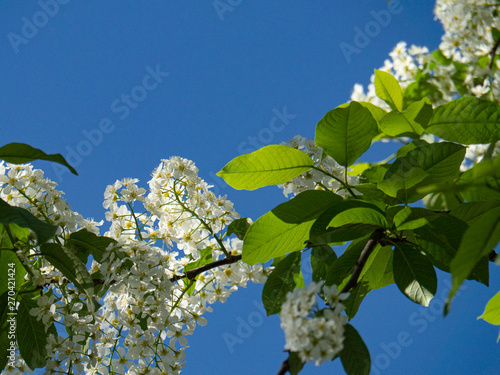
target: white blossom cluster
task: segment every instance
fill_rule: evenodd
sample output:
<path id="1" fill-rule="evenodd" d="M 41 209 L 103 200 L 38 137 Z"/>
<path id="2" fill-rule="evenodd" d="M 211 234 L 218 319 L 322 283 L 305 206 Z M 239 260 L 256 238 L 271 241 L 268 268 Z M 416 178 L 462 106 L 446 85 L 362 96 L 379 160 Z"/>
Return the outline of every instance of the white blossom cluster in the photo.
<path id="1" fill-rule="evenodd" d="M 314 165 L 321 170 L 313 169 L 283 184 L 277 186 L 283 188 L 283 192 L 286 197 L 291 193 L 295 196 L 301 192 L 307 190 L 320 189 L 331 190 L 342 196 L 346 195 L 346 189 L 342 182 L 347 178 L 347 183 L 349 186 L 357 184 L 357 178 L 349 176 L 345 176 L 345 169 L 341 166 L 331 157 L 325 154 L 322 148 L 315 145 L 313 140 L 297 135 L 288 142 L 283 144 L 302 151 L 312 158 Z"/>
<path id="2" fill-rule="evenodd" d="M 242 241 L 236 238 L 224 238 L 223 229 L 238 216 L 231 202 L 224 197 L 216 197 L 199 175 L 193 162 L 179 157 L 173 157 L 160 163 L 149 183 L 150 193 L 146 196 L 146 189 L 138 187 L 136 179 L 124 179 L 107 187 L 103 205 L 107 210 L 106 219 L 112 223 L 106 235 L 118 241 L 109 246 L 100 262 L 93 259 L 89 272 L 100 277 L 95 289 L 98 305 L 96 311 L 89 311 L 87 298 L 72 285 L 64 281 L 64 276 L 42 257 L 43 266 L 28 277 L 34 284 L 43 287 L 44 294 L 36 299 L 38 306 L 29 312 L 48 327 L 53 322 L 64 325 L 69 336 L 49 336 L 47 350 L 50 359 L 45 370 L 48 375 L 66 371 L 71 365 L 73 373 L 94 374 L 151 374 L 156 375 L 180 373 L 185 364 L 186 336 L 191 335 L 197 325 L 204 326 L 207 322 L 203 314 L 212 309 L 208 305 L 218 301 L 224 303 L 230 294 L 250 281 L 260 283 L 266 280 L 268 270 L 259 265 L 251 266 L 238 262 L 219 266 L 200 273 L 196 279 L 187 279 L 184 274 L 186 267 L 196 268 L 200 265 L 219 260 L 227 256 L 241 255 Z M 0 166 L 1 197 L 11 204 L 24 207 L 42 219 L 61 226 L 60 240 L 81 227 L 98 233 L 97 223 L 87 220 L 72 211 L 55 188 L 55 183 L 43 178 L 43 172 L 28 166 Z M 30 373 L 23 361 L 19 360 L 15 368 L 6 368 L 5 373 L 13 374 Z M 102 289 L 102 285 L 110 285 L 108 290 Z M 204 258 L 205 263 L 195 263 Z"/>
<path id="3" fill-rule="evenodd" d="M 344 338 L 344 327 L 347 322 L 347 317 L 342 314 L 344 307 L 341 302 L 348 297 L 348 293 L 339 293 L 337 286 L 324 286 L 322 281 L 318 283 L 313 282 L 304 288 L 297 288 L 292 292 L 288 292 L 286 300 L 281 307 L 281 326 L 285 333 L 286 344 L 285 348 L 298 354 L 302 361 L 307 362 L 314 361 L 316 365 L 320 365 L 326 361 L 330 361 L 342 351 Z M 317 309 L 318 304 L 317 295 L 320 291 L 329 306 L 321 310 Z"/>

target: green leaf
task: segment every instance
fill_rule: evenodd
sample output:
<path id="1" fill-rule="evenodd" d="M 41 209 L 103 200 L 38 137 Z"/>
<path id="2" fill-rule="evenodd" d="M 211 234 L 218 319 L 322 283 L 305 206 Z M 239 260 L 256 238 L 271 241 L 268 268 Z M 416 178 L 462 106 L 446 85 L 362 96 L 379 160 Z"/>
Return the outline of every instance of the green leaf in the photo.
<path id="1" fill-rule="evenodd" d="M 497 42 L 499 39 L 500 41 L 500 30 L 494 27 L 492 27 L 491 30 L 491 34 L 494 41 Z"/>
<path id="2" fill-rule="evenodd" d="M 439 63 L 442 65 L 447 66 L 451 64 L 453 60 L 451 58 L 447 58 L 442 52 L 439 48 L 432 53 L 433 58 Z"/>
<path id="3" fill-rule="evenodd" d="M 437 289 L 437 277 L 433 266 L 431 262 L 427 257 L 411 246 L 404 243 L 396 243 L 394 251 L 393 263 L 394 279 L 396 284 L 402 293 L 406 295 L 409 299 L 421 305 L 428 306 L 435 294 Z"/>
<path id="4" fill-rule="evenodd" d="M 262 148 L 251 153 L 239 156 L 230 161 L 217 175 L 222 178 L 231 186 L 236 189 L 254 190 L 263 186 L 281 184 L 286 182 L 308 171 L 313 164 L 313 161 L 308 155 L 301 151 L 284 145 L 270 145 Z"/>
<path id="5" fill-rule="evenodd" d="M 378 122 L 388 113 L 383 109 L 371 103 L 367 102 L 356 102 L 369 110 L 375 120 Z M 336 108 L 344 108 L 348 107 L 351 102 L 349 102 L 341 105 Z"/>
<path id="6" fill-rule="evenodd" d="M 452 260 L 456 253 L 461 241 L 463 234 L 467 229 L 468 225 L 463 221 L 451 214 L 446 214 L 438 214 L 438 218 L 431 221 L 424 226 L 417 228 L 413 231 L 414 238 L 410 240 L 416 243 L 426 254 L 430 259 L 433 265 L 446 272 L 450 272 L 450 265 Z M 468 278 L 475 280 L 484 284 L 488 285 L 489 276 L 488 271 L 488 262 L 485 258 L 484 261 L 480 261 Z"/>
<path id="7" fill-rule="evenodd" d="M 394 252 L 390 246 L 383 246 L 377 245 L 370 255 L 361 272 L 359 278 L 359 280 L 366 282 L 370 290 L 374 290 L 379 289 L 394 283 L 393 268 L 393 256 Z"/>
<path id="8" fill-rule="evenodd" d="M 303 249 L 309 238 L 309 232 L 316 218 L 327 209 L 336 203 L 342 201 L 341 197 L 327 191 L 309 190 L 301 193 L 291 200 L 281 204 L 255 221 L 246 234 L 244 240 L 242 254 L 242 260 L 248 264 L 264 263 L 271 259 L 296 251 Z"/>
<path id="9" fill-rule="evenodd" d="M 374 210 L 381 214 L 383 213 L 378 207 L 368 202 L 357 199 L 350 199 L 338 203 L 333 206 L 320 215 L 311 228 L 310 235 L 310 243 L 317 245 L 328 244 L 353 240 L 371 234 L 378 225 L 368 224 L 362 224 L 363 218 L 358 219 L 362 223 L 345 224 L 341 227 L 335 228 L 329 227 L 336 216 L 345 211 L 355 208 L 365 208 L 369 210 Z"/>
<path id="10" fill-rule="evenodd" d="M 41 150 L 23 143 L 10 143 L 0 148 L 0 159 L 2 159 L 9 163 L 16 164 L 24 164 L 36 160 L 44 160 L 58 163 L 67 167 L 73 174 L 78 175 L 75 169 L 70 165 L 67 162 L 61 154 L 47 154 Z"/>
<path id="11" fill-rule="evenodd" d="M 99 236 L 85 229 L 81 229 L 76 232 L 71 233 L 67 241 L 67 245 L 76 249 L 76 254 L 83 263 L 86 264 L 89 255 L 91 254 L 97 262 L 101 262 L 103 257 L 107 250 L 106 250 L 110 244 L 116 244 L 115 240 L 111 238 L 103 236 Z"/>
<path id="12" fill-rule="evenodd" d="M 406 230 L 413 230 L 421 227 L 426 225 L 431 222 L 441 217 L 438 213 L 433 212 L 433 211 L 418 207 L 405 207 L 397 213 L 394 217 L 394 224 L 399 231 Z"/>
<path id="13" fill-rule="evenodd" d="M 337 258 L 336 254 L 330 246 L 326 245 L 320 245 L 312 248 L 310 258 L 312 273 L 312 278 L 314 282 L 318 282 L 326 278 L 328 268 Z"/>
<path id="14" fill-rule="evenodd" d="M 17 321 L 23 323 L 16 326 L 16 334 L 20 353 L 28 366 L 32 369 L 45 367 L 47 363 L 47 354 L 46 347 L 48 334 L 52 334 L 57 338 L 57 332 L 53 322 L 47 328 L 40 319 L 38 320 L 28 312 L 39 305 L 31 298 L 21 297 L 17 317 Z"/>
<path id="15" fill-rule="evenodd" d="M 201 250 L 200 251 L 200 258 L 193 262 L 187 264 L 184 268 L 184 273 L 203 266 L 213 262 L 213 250 L 210 246 L 206 248 Z M 197 275 L 192 282 L 187 277 L 183 279 L 184 281 L 184 285 L 190 285 L 186 292 L 188 295 L 192 295 L 195 290 L 196 284 L 195 280 L 197 280 L 200 275 Z M 142 323 L 147 326 L 147 317 L 144 317 Z"/>
<path id="16" fill-rule="evenodd" d="M 500 290 L 496 295 L 489 300 L 482 315 L 477 318 L 482 319 L 493 325 L 500 325 Z"/>
<path id="17" fill-rule="evenodd" d="M 343 302 L 345 309 L 346 314 L 351 321 L 357 313 L 362 302 L 371 290 L 368 285 L 367 281 L 358 280 L 356 287 L 351 289 L 349 293 L 349 297 L 345 300 Z"/>
<path id="18" fill-rule="evenodd" d="M 423 81 L 417 81 L 410 84 L 405 90 L 403 96 L 403 101 L 404 107 L 408 107 L 412 103 L 420 101 L 422 99 L 427 98 L 431 100 L 432 102 L 436 102 L 442 99 L 442 92 L 434 85 L 430 83 Z"/>
<path id="19" fill-rule="evenodd" d="M 393 270 L 392 271 L 393 257 L 393 252 L 390 246 L 383 247 L 379 245 L 377 245 L 370 255 L 359 276 L 357 286 L 351 290 L 349 296 L 343 303 L 347 315 L 350 321 L 355 316 L 364 298 L 372 291 L 394 283 Z"/>
<path id="20" fill-rule="evenodd" d="M 495 208 L 490 210 L 468 222 L 469 227 L 464 234 L 459 248 L 451 263 L 452 283 L 452 287 L 445 305 L 445 313 L 447 313 L 450 304 L 456 292 L 464 281 L 470 274 L 479 261 L 490 253 L 500 239 L 500 205 Z"/>
<path id="21" fill-rule="evenodd" d="M 304 280 L 301 271 L 301 252 L 295 252 L 290 254 L 277 264 L 275 268 L 268 277 L 263 289 L 262 300 L 268 316 L 275 314 L 279 314 L 281 311 L 281 306 L 286 300 L 286 296 L 288 292 L 292 291 L 296 288 L 300 288 L 304 287 Z"/>
<path id="22" fill-rule="evenodd" d="M 490 61 L 490 57 L 489 54 L 487 54 L 482 56 L 478 59 L 477 64 L 478 64 L 480 68 L 484 69 L 488 67 Z"/>
<path id="23" fill-rule="evenodd" d="M 457 178 L 460 172 L 459 169 L 465 155 L 465 147 L 454 143 L 446 142 L 435 143 L 429 144 L 420 140 L 422 145 L 408 152 L 405 156 L 397 158 L 386 173 L 383 181 L 377 183 L 377 187 L 386 194 L 397 199 L 407 203 L 416 201 L 427 195 L 417 192 L 419 187 L 434 183 L 453 180 Z"/>
<path id="24" fill-rule="evenodd" d="M 373 227 L 387 228 L 388 224 L 384 216 L 376 209 L 365 207 L 357 207 L 348 209 L 337 214 L 329 223 L 329 227 L 340 227 L 345 225 L 354 224 L 365 224 L 375 226 Z"/>
<path id="25" fill-rule="evenodd" d="M 381 99 L 385 101 L 393 110 L 402 111 L 403 109 L 403 96 L 401 88 L 397 80 L 390 74 L 379 70 L 375 70 L 375 80 L 374 80 L 376 95 Z"/>
<path id="26" fill-rule="evenodd" d="M 234 234 L 242 241 L 246 233 L 252 224 L 252 220 L 251 219 L 247 217 L 243 217 L 243 218 L 238 219 L 230 223 L 227 229 L 226 236 L 231 236 L 229 235 Z"/>
<path id="27" fill-rule="evenodd" d="M 378 134 L 378 124 L 369 110 L 357 102 L 350 102 L 348 106 L 336 108 L 330 111 L 318 122 L 315 132 L 315 141 L 316 145 L 323 148 L 325 152 L 336 160 L 341 166 L 350 166 L 365 152 L 369 149 L 373 138 Z"/>
<path id="28" fill-rule="evenodd" d="M 443 139 L 464 144 L 485 144 L 495 142 L 500 139 L 500 108 L 497 104 L 474 97 L 464 97 L 434 108 L 434 113 L 427 125 L 426 132 L 433 134 Z"/>
<path id="29" fill-rule="evenodd" d="M 484 160 L 461 174 L 459 182 L 455 188 L 459 191 L 462 198 L 468 202 L 483 201 L 500 200 L 500 190 L 498 187 L 500 180 L 500 176 L 497 176 L 500 166 L 496 165 L 500 159 L 497 157 L 495 161 L 489 160 Z"/>
<path id="30" fill-rule="evenodd" d="M 345 324 L 344 341 L 344 347 L 339 355 L 345 372 L 349 375 L 369 375 L 371 370 L 371 360 L 368 348 L 355 328 L 349 324 Z"/>
<path id="31" fill-rule="evenodd" d="M 297 352 L 289 352 L 289 356 L 288 360 L 289 366 L 289 370 L 291 375 L 297 375 L 301 371 L 305 364 L 306 363 L 302 362 Z"/>
<path id="32" fill-rule="evenodd" d="M 55 235 L 57 228 L 56 226 L 50 225 L 38 219 L 25 209 L 18 207 L 11 206 L 0 198 L 0 223 L 5 224 L 16 224 L 21 227 L 31 229 L 36 234 L 39 245 L 40 244 L 44 243 Z"/>
<path id="33" fill-rule="evenodd" d="M 404 202 L 407 203 L 413 202 L 421 198 L 419 196 L 414 194 L 411 189 L 428 180 L 429 174 L 421 168 L 416 166 L 409 167 L 409 169 L 402 168 L 403 162 L 396 158 L 396 162 L 392 165 L 395 165 L 399 168 L 391 168 L 383 181 L 377 183 L 377 187 L 386 194 L 394 198 L 398 198 L 398 193 L 402 191 L 404 196 Z"/>
<path id="34" fill-rule="evenodd" d="M 189 271 L 203 266 L 212 262 L 213 262 L 213 250 L 210 246 L 206 248 L 201 250 L 200 251 L 200 258 L 197 260 L 193 262 L 188 263 L 184 268 L 184 273 L 188 272 Z"/>
<path id="35" fill-rule="evenodd" d="M 429 209 L 438 211 L 443 210 L 449 210 L 454 208 L 458 206 L 461 202 L 454 193 L 450 192 L 433 192 L 426 195 L 422 200 L 425 206 Z"/>
<path id="36" fill-rule="evenodd" d="M 406 134 L 417 137 L 424 132 L 424 127 L 432 116 L 432 106 L 427 98 L 425 98 L 410 105 L 405 112 L 398 112 L 392 111 L 382 118 L 379 124 L 381 130 L 387 135 L 396 137 Z"/>
<path id="37" fill-rule="evenodd" d="M 85 265 L 74 253 L 60 245 L 55 243 L 47 243 L 40 246 L 40 251 L 45 258 L 55 267 L 69 280 L 77 287 L 80 292 L 86 294 L 88 307 L 91 312 L 95 311 L 96 305 L 94 299 L 95 293 L 92 279 Z"/>
<path id="38" fill-rule="evenodd" d="M 328 267 L 328 271 L 325 280 L 325 285 L 329 286 L 333 285 L 337 285 L 340 290 L 347 283 L 366 244 L 366 240 L 355 240 L 349 245 L 341 256 Z"/>

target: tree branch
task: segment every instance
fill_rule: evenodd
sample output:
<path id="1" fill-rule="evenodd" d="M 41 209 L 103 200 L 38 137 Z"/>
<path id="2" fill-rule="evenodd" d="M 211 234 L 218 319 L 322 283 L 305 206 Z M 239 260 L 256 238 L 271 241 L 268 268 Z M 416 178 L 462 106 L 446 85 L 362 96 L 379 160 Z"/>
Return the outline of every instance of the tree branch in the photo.
<path id="1" fill-rule="evenodd" d="M 286 360 L 282 362 L 281 366 L 277 374 L 278 375 L 285 375 L 286 373 L 290 371 L 289 357 Z"/>
<path id="2" fill-rule="evenodd" d="M 196 276 L 208 270 L 224 265 L 235 263 L 240 260 L 241 260 L 242 256 L 240 255 L 232 255 L 225 258 L 205 265 L 191 270 L 183 274 L 174 276 L 169 280 L 173 282 L 181 279 L 186 278 L 190 280 L 194 280 Z M 94 286 L 102 285 L 106 282 L 102 279 L 94 279 L 93 282 Z M 111 280 L 107 285 L 112 285 L 116 283 L 116 280 Z"/>
<path id="3" fill-rule="evenodd" d="M 492 49 L 491 48 L 490 55 L 490 60 L 488 66 L 489 69 L 492 69 L 495 55 L 496 55 L 496 51 L 498 48 L 500 44 L 500 37 L 496 42 Z"/>
<path id="4" fill-rule="evenodd" d="M 183 278 L 187 278 L 190 280 L 192 280 L 201 273 L 219 266 L 235 263 L 240 260 L 241 260 L 242 256 L 240 255 L 232 255 L 225 258 L 205 265 L 194 269 L 189 271 L 184 274 L 175 276 L 170 279 L 171 282 L 176 281 Z"/>
<path id="5" fill-rule="evenodd" d="M 344 293 L 357 286 L 358 279 L 361 272 L 369 256 L 379 242 L 383 235 L 383 231 L 381 229 L 377 229 L 370 237 L 360 255 L 350 279 L 348 281 L 340 292 L 340 293 Z"/>

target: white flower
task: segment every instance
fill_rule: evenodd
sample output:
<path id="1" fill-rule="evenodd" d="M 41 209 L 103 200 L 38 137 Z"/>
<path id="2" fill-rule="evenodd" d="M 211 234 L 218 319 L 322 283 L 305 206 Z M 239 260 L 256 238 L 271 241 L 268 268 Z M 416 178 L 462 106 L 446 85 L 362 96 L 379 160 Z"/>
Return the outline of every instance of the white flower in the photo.
<path id="1" fill-rule="evenodd" d="M 319 282 L 310 284 L 306 287 L 289 292 L 281 310 L 281 326 L 285 333 L 286 344 L 285 348 L 298 353 L 303 361 L 314 361 L 318 365 L 331 360 L 343 349 L 344 327 L 347 321 L 346 316 L 340 314 L 344 308 L 340 301 L 348 297 L 346 293 L 339 294 L 336 286 L 328 287 Z M 326 297 L 330 307 L 317 311 L 312 310 L 318 307 L 316 294 L 322 290 Z"/>

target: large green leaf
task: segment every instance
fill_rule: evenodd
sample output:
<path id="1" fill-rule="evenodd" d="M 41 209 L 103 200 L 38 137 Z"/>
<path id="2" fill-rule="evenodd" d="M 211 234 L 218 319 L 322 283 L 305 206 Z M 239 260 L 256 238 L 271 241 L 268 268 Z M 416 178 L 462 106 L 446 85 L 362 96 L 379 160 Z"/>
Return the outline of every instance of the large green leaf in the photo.
<path id="1" fill-rule="evenodd" d="M 452 287 L 445 308 L 445 312 L 449 310 L 449 305 L 456 292 L 463 282 L 471 273 L 480 260 L 489 254 L 500 240 L 500 206 L 496 207 L 480 215 L 469 221 L 469 227 L 464 234 L 459 248 L 451 263 L 452 283 Z"/>
<path id="2" fill-rule="evenodd" d="M 262 300 L 268 316 L 275 314 L 279 314 L 281 311 L 281 306 L 286 300 L 286 296 L 288 292 L 292 291 L 296 288 L 300 288 L 304 287 L 304 280 L 301 271 L 301 252 L 295 252 L 288 255 L 277 264 L 269 276 L 264 286 L 262 296 Z"/>
<path id="3" fill-rule="evenodd" d="M 417 81 L 410 84 L 405 90 L 403 94 L 403 103 L 404 107 L 408 107 L 409 105 L 422 99 L 427 98 L 431 100 L 432 102 L 436 102 L 443 98 L 442 92 L 434 85 L 430 83 L 423 81 Z"/>
<path id="4" fill-rule="evenodd" d="M 390 74 L 379 70 L 375 70 L 375 80 L 374 80 L 376 95 L 381 99 L 385 101 L 393 110 L 402 111 L 403 109 L 403 94 L 400 86 L 397 80 Z"/>
<path id="5" fill-rule="evenodd" d="M 354 207 L 338 213 L 330 222 L 328 226 L 331 227 L 341 227 L 345 225 L 354 224 L 364 224 L 382 228 L 387 228 L 387 222 L 383 214 L 380 213 L 378 209 L 375 209 L 367 207 Z"/>
<path id="6" fill-rule="evenodd" d="M 394 224 L 399 231 L 404 230 L 413 230 L 419 228 L 428 224 L 434 220 L 435 220 L 442 216 L 434 211 L 423 208 L 417 207 L 405 207 L 395 215 L 393 220 Z"/>
<path id="7" fill-rule="evenodd" d="M 21 297 L 17 317 L 17 321 L 23 324 L 17 324 L 16 333 L 20 354 L 30 368 L 32 369 L 45 367 L 47 363 L 47 354 L 46 347 L 48 334 L 52 334 L 57 337 L 57 332 L 53 322 L 46 328 L 42 321 L 37 319 L 29 313 L 31 309 L 38 306 L 36 302 L 31 298 Z"/>
<path id="8" fill-rule="evenodd" d="M 343 306 L 344 304 L 346 314 L 351 321 L 357 313 L 361 304 L 364 299 L 369 293 L 371 290 L 369 287 L 367 282 L 362 280 L 358 280 L 356 287 L 351 289 L 349 293 L 349 297 L 343 301 Z"/>
<path id="9" fill-rule="evenodd" d="M 362 105 L 356 102 L 350 102 L 348 106 L 336 108 L 330 111 L 318 122 L 315 132 L 315 141 L 316 145 L 323 148 L 325 152 L 336 160 L 341 166 L 350 166 L 365 152 L 369 149 L 373 138 L 378 134 L 378 126 L 376 121 L 370 111 Z"/>
<path id="10" fill-rule="evenodd" d="M 393 256 L 394 252 L 390 246 L 383 246 L 377 245 L 368 258 L 359 276 L 359 280 L 366 282 L 371 290 L 379 289 L 391 284 L 394 283 L 393 268 Z"/>
<path id="11" fill-rule="evenodd" d="M 0 223 L 5 224 L 16 224 L 21 227 L 31 229 L 36 235 L 39 244 L 44 243 L 55 235 L 57 228 L 56 226 L 50 225 L 40 220 L 34 216 L 28 211 L 20 207 L 15 207 L 8 204 L 4 200 L 0 199 Z"/>
<path id="12" fill-rule="evenodd" d="M 357 199 L 351 199 L 340 202 L 328 209 L 322 214 L 318 218 L 311 227 L 310 238 L 311 243 L 317 245 L 334 243 L 348 241 L 366 236 L 371 233 L 378 227 L 386 225 L 384 219 L 376 215 L 378 214 L 383 215 L 383 211 L 373 204 Z M 369 220 L 359 216 L 360 210 L 350 211 L 359 208 L 363 208 L 370 212 L 371 222 Z M 344 212 L 353 212 L 352 217 L 341 215 L 336 223 L 335 218 Z M 332 226 L 332 221 L 334 226 L 337 223 L 343 226 L 337 227 Z M 370 211 L 377 211 L 373 213 Z"/>
<path id="13" fill-rule="evenodd" d="M 95 311 L 96 305 L 94 299 L 95 294 L 93 281 L 84 263 L 70 250 L 56 243 L 47 243 L 40 246 L 40 251 L 45 258 L 55 267 L 69 280 L 77 287 L 80 292 L 86 294 L 88 308 L 91 312 Z"/>
<path id="14" fill-rule="evenodd" d="M 311 251 L 310 260 L 312 272 L 312 278 L 314 282 L 318 282 L 326 278 L 328 268 L 337 258 L 336 254 L 330 246 L 326 245 L 321 245 L 317 246 L 314 246 Z"/>
<path id="15" fill-rule="evenodd" d="M 309 232 L 316 218 L 327 209 L 337 203 L 342 201 L 342 198 L 328 191 L 310 190 L 301 193 L 291 200 L 281 204 L 255 221 L 253 225 L 249 228 L 245 236 L 242 253 L 242 257 L 243 261 L 249 264 L 262 263 L 285 254 L 303 249 L 309 239 Z"/>
<path id="16" fill-rule="evenodd" d="M 2 159 L 9 163 L 16 164 L 24 164 L 36 160 L 44 160 L 58 163 L 67 167 L 73 174 L 78 175 L 75 169 L 70 165 L 67 162 L 61 154 L 47 154 L 41 150 L 23 143 L 10 143 L 0 148 L 0 159 Z"/>
<path id="17" fill-rule="evenodd" d="M 371 370 L 371 360 L 368 348 L 355 328 L 351 324 L 346 324 L 344 335 L 344 347 L 339 355 L 345 372 L 349 375 L 369 375 Z"/>
<path id="18" fill-rule="evenodd" d="M 331 286 L 332 285 L 337 285 L 340 289 L 347 283 L 366 244 L 367 240 L 363 240 L 352 241 L 341 256 L 328 267 L 327 275 L 325 279 L 325 285 Z"/>
<path id="19" fill-rule="evenodd" d="M 393 136 L 398 136 L 406 134 L 413 135 L 421 135 L 424 131 L 423 125 L 424 127 L 432 115 L 432 106 L 427 98 L 426 98 L 414 103 L 413 103 L 403 112 L 399 112 L 393 111 L 384 116 L 379 123 L 380 128 L 386 135 Z"/>
<path id="20" fill-rule="evenodd" d="M 489 160 L 484 160 L 461 174 L 460 179 L 457 185 L 453 187 L 460 192 L 461 197 L 468 202 L 483 201 L 500 200 L 500 190 L 499 186 L 500 180 L 500 159 L 497 155 L 495 161 Z"/>
<path id="21" fill-rule="evenodd" d="M 298 375 L 300 371 L 301 371 L 305 364 L 306 363 L 302 362 L 297 352 L 289 352 L 289 356 L 288 361 L 290 374 L 293 375 Z"/>
<path id="22" fill-rule="evenodd" d="M 500 139 L 500 108 L 497 104 L 474 97 L 463 97 L 440 106 L 434 109 L 434 113 L 427 125 L 426 132 L 433 134 L 443 139 L 464 144 L 483 144 L 495 142 Z"/>
<path id="23" fill-rule="evenodd" d="M 370 255 L 359 276 L 357 286 L 350 290 L 350 296 L 343 302 L 347 316 L 351 319 L 355 316 L 363 299 L 367 296 L 370 291 L 378 289 L 394 283 L 393 268 L 393 249 L 389 246 L 384 247 L 377 245 Z"/>
<path id="24" fill-rule="evenodd" d="M 457 251 L 464 233 L 467 230 L 468 226 L 465 222 L 450 214 L 443 214 L 437 214 L 437 217 L 424 226 L 417 228 L 410 233 L 406 232 L 410 237 L 412 242 L 415 242 L 426 254 L 430 259 L 433 265 L 446 272 L 450 272 L 450 268 L 451 262 Z M 478 263 L 468 278 L 482 283 L 488 285 L 489 278 L 488 265 L 488 261 L 486 257 Z"/>
<path id="25" fill-rule="evenodd" d="M 397 158 L 386 173 L 383 181 L 377 183 L 377 187 L 386 194 L 397 199 L 407 203 L 421 199 L 425 194 L 418 192 L 418 188 L 429 184 L 438 183 L 445 181 L 451 181 L 458 177 L 460 171 L 459 169 L 465 155 L 465 148 L 460 145 L 448 142 L 433 143 L 429 144 L 423 141 L 423 145 L 408 152 L 405 156 Z"/>
<path id="26" fill-rule="evenodd" d="M 231 186 L 236 189 L 254 190 L 263 186 L 281 184 L 286 182 L 308 171 L 313 164 L 313 161 L 308 155 L 301 151 L 284 145 L 270 145 L 262 148 L 251 153 L 239 156 L 230 161 L 217 175 L 222 178 Z"/>
<path id="27" fill-rule="evenodd" d="M 427 307 L 437 291 L 437 277 L 433 266 L 431 262 L 427 257 L 411 246 L 404 243 L 399 243 L 395 245 L 393 261 L 393 265 L 394 279 L 400 291 L 404 294 L 411 300 Z"/>

